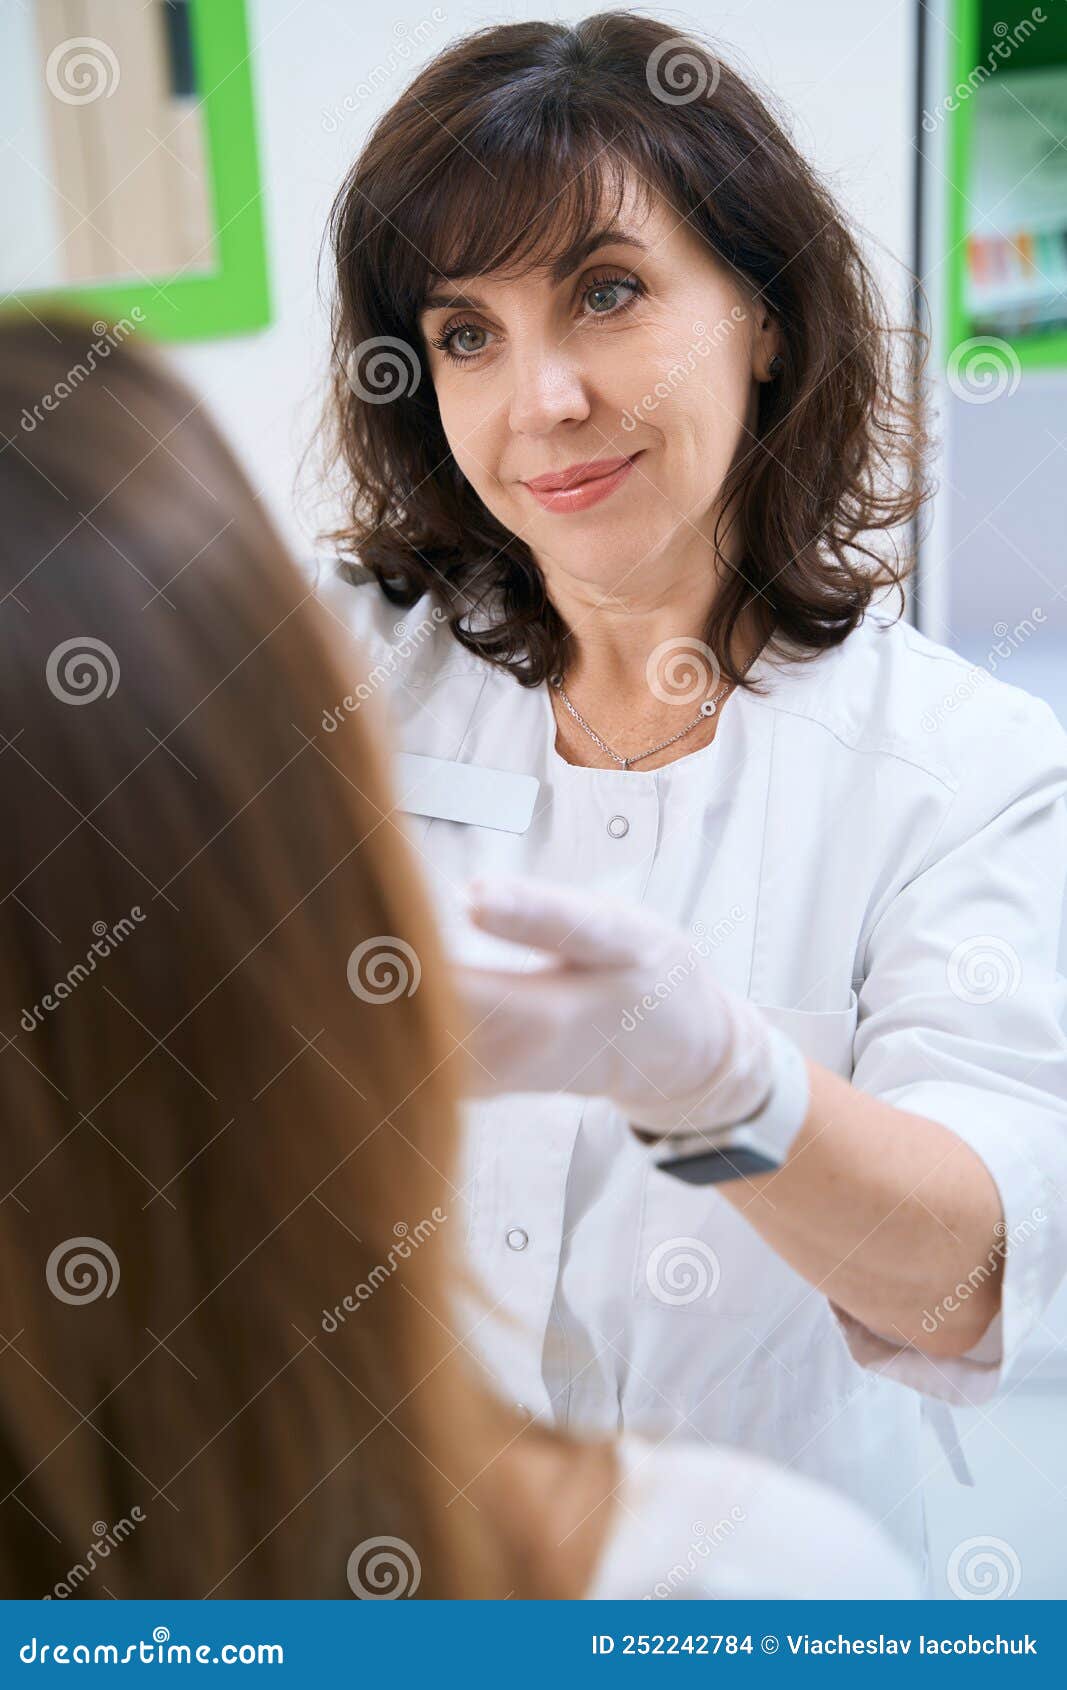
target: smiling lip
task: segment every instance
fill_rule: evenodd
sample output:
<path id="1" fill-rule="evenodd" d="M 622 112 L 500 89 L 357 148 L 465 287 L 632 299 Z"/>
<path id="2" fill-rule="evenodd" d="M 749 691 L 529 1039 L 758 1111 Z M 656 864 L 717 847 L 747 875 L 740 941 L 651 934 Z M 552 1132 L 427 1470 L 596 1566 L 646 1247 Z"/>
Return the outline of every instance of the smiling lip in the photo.
<path id="1" fill-rule="evenodd" d="M 614 473 L 630 460 L 626 457 L 616 457 L 573 464 L 561 472 L 547 474 L 527 480 L 525 484 L 532 492 L 568 490 L 584 482 Z"/>
<path id="2" fill-rule="evenodd" d="M 638 454 L 571 465 L 566 471 L 538 477 L 523 483 L 544 508 L 565 511 L 580 510 L 609 496 L 626 478 Z"/>

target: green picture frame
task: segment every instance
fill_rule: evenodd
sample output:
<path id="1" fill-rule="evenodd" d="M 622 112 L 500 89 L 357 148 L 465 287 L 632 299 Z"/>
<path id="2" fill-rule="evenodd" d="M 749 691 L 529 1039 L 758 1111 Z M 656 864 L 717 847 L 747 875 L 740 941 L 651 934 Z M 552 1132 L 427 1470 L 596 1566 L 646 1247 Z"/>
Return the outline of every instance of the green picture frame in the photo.
<path id="1" fill-rule="evenodd" d="M 945 356 L 947 362 L 959 346 L 976 335 L 966 305 L 966 252 L 968 196 L 973 136 L 974 101 L 970 97 L 956 98 L 954 110 L 946 104 L 947 211 L 946 318 Z M 967 88 L 977 66 L 989 63 L 995 41 L 1033 13 L 1033 7 L 1018 0 L 955 0 L 951 10 L 951 29 L 954 40 L 946 102 L 961 88 Z M 1045 21 L 1014 49 L 1010 62 L 1012 70 L 1067 64 L 1067 8 L 1050 6 Z M 1055 329 L 1026 335 L 1002 337 L 1012 349 L 1022 370 L 1067 366 L 1067 330 Z"/>
<path id="2" fill-rule="evenodd" d="M 133 282 L 77 284 L 12 293 L 9 304 L 23 300 L 32 311 L 44 303 L 66 305 L 116 322 L 140 310 L 139 330 L 160 341 L 199 340 L 250 332 L 270 324 L 271 306 L 245 0 L 191 0 L 190 25 L 204 125 L 218 264 L 211 272 Z"/>

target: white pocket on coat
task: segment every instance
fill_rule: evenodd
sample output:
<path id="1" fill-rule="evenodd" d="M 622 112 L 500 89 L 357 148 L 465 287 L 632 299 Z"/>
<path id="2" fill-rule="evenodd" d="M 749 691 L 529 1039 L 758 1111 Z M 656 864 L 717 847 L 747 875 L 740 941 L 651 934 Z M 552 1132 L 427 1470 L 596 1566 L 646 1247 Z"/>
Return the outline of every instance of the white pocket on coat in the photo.
<path id="1" fill-rule="evenodd" d="M 810 1059 L 850 1080 L 853 1072 L 853 1044 L 858 1018 L 858 999 L 855 991 L 850 991 L 850 1003 L 841 1009 L 815 1011 L 760 1003 L 756 1005 L 778 1029 L 793 1040 Z"/>

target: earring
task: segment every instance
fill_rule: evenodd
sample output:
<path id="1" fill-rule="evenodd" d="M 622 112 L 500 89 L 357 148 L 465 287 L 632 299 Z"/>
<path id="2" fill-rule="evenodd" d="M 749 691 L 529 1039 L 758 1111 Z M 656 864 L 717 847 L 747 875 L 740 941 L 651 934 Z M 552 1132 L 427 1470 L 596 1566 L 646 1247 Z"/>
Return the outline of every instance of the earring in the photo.
<path id="1" fill-rule="evenodd" d="M 772 357 L 769 362 L 768 368 L 769 378 L 773 379 L 779 375 L 784 367 L 784 360 L 781 355 L 776 353 Z"/>

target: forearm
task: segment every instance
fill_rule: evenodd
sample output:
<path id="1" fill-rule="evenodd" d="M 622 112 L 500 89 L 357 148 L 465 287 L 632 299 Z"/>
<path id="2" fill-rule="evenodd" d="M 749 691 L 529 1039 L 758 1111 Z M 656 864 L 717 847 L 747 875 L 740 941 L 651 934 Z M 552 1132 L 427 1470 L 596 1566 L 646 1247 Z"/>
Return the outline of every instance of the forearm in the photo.
<path id="1" fill-rule="evenodd" d="M 999 1308 L 1001 1258 L 996 1224 L 1003 1219 L 996 1185 L 979 1157 L 945 1126 L 868 1096 L 828 1069 L 808 1061 L 812 1103 L 784 1166 L 775 1173 L 721 1184 L 716 1188 L 790 1265 L 820 1291 L 879 1334 L 942 1356 L 962 1354 L 976 1343 Z M 940 1312 L 935 1331 L 929 1331 L 930 1315 L 981 1263 L 991 1271 L 951 1313 Z"/>

